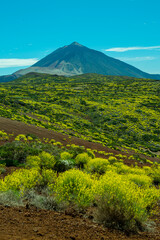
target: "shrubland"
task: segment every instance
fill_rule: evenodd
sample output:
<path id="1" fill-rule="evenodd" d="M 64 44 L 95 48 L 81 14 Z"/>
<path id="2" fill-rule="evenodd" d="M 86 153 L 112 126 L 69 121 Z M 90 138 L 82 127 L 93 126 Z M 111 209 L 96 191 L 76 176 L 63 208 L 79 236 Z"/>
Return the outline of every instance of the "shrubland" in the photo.
<path id="1" fill-rule="evenodd" d="M 12 82 L 0 84 L 0 116 L 9 118 L 49 129 L 51 129 L 91 141 L 101 143 L 111 148 L 125 148 L 134 149 L 137 153 L 141 152 L 155 156 L 160 150 L 160 131 L 159 127 L 160 123 L 160 81 L 156 80 L 143 79 L 139 79 L 128 77 L 110 76 L 106 76 L 95 74 L 87 74 L 69 78 L 60 76 L 53 76 L 42 74 L 28 74 Z"/>
<path id="2" fill-rule="evenodd" d="M 92 150 L 75 145 L 69 148 L 62 146 L 57 147 L 54 140 L 44 144 L 38 139 L 27 139 L 27 135 L 16 137 L 16 141 L 11 143 L 7 143 L 2 146 L 3 154 L 0 159 L 3 163 L 3 169 L 8 162 L 7 154 L 9 146 L 16 143 L 23 146 L 22 150 L 30 149 L 23 158 L 23 161 L 19 158 L 15 161 L 9 161 L 17 164 L 20 168 L 9 174 L 0 180 L 0 204 L 15 205 L 24 205 L 27 203 L 40 208 L 59 210 L 69 207 L 73 207 L 80 210 L 87 210 L 90 206 L 94 211 L 94 220 L 107 226 L 131 232 L 135 232 L 146 229 L 151 216 L 153 215 L 160 198 L 159 186 L 160 180 L 160 168 L 159 164 L 153 164 L 149 167 L 128 166 L 123 163 L 123 159 L 119 159 L 115 156 L 111 156 L 107 153 L 108 159 L 96 158 Z M 19 155 L 19 148 L 14 150 L 17 152 L 17 158 Z"/>
<path id="3" fill-rule="evenodd" d="M 139 154 L 143 153 L 147 155 L 158 156 L 160 149 L 160 97 L 160 81 L 113 76 L 105 76 L 94 74 L 88 74 L 69 78 L 42 74 L 29 74 L 12 82 L 0 84 L 0 116 L 20 121 L 60 132 L 86 140 L 99 143 L 110 148 L 134 150 L 134 154 L 130 158 L 142 162 L 142 167 L 125 165 L 124 160 L 127 156 L 119 154 L 115 156 L 113 153 L 88 149 L 74 144 L 69 144 L 65 147 L 62 143 L 46 139 L 43 142 L 35 136 L 20 134 L 11 143 L 7 142 L 11 136 L 0 129 L 0 141 L 7 141 L 0 148 L 0 173 L 4 173 L 7 167 L 13 166 L 20 167 L 0 180 L 0 204 L 19 205 L 31 204 L 41 208 L 58 210 L 72 206 L 78 209 L 94 209 L 94 220 L 107 226 L 133 232 L 146 229 L 151 216 L 154 215 L 160 199 L 159 185 L 160 181 L 160 163 L 153 163 L 146 159 L 141 159 Z M 95 153 L 102 154 L 105 158 L 95 157 Z M 143 166 L 143 162 L 147 162 L 149 166 Z"/>

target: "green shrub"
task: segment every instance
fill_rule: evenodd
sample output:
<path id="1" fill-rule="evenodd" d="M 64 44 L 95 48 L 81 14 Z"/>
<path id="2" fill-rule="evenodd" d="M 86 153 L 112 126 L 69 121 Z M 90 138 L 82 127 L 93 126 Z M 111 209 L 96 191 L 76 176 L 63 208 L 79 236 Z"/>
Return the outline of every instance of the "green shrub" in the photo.
<path id="1" fill-rule="evenodd" d="M 75 164 L 75 160 L 71 159 L 65 160 L 58 159 L 58 161 L 57 159 L 54 167 L 55 171 L 59 172 L 63 172 L 68 170 L 74 168 Z"/>
<path id="2" fill-rule="evenodd" d="M 30 149 L 22 142 L 13 142 L 11 143 L 7 143 L 4 145 L 0 146 L 0 163 L 5 163 L 7 167 L 8 166 L 16 166 L 21 163 L 24 163 L 27 156 L 30 152 Z"/>
<path id="3" fill-rule="evenodd" d="M 58 158 L 61 151 L 57 146 L 53 146 L 52 144 L 44 144 L 40 142 L 35 141 L 33 142 L 28 142 L 14 141 L 16 142 L 9 143 L 3 144 L 5 145 L 0 146 L 0 164 L 3 163 L 1 164 L 5 163 L 7 167 L 8 166 L 17 166 L 20 164 L 25 164 L 25 163 L 27 156 L 31 155 L 34 156 L 39 154 L 44 151 L 49 153 L 53 155 Z"/>

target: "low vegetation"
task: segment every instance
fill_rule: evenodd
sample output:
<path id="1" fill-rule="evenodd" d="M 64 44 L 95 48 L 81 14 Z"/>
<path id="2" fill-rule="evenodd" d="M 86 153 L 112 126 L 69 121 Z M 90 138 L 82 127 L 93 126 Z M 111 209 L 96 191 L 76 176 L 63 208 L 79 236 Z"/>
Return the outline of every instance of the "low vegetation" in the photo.
<path id="1" fill-rule="evenodd" d="M 59 210 L 71 206 L 77 209 L 86 209 L 91 206 L 94 210 L 94 220 L 107 226 L 127 231 L 135 232 L 146 229 L 150 216 L 154 215 L 154 210 L 160 198 L 159 190 L 156 186 L 160 183 L 160 168 L 159 164 L 152 164 L 151 167 L 142 167 L 144 168 L 126 166 L 121 159 L 108 155 L 108 159 L 96 158 L 91 149 L 85 149 L 79 146 L 73 145 L 69 149 L 62 146 L 57 147 L 54 140 L 50 141 L 52 143 L 43 143 L 38 139 L 28 139 L 26 135 L 22 136 L 17 136 L 15 142 L 5 144 L 1 147 L 2 153 L 0 159 L 3 164 L 1 167 L 5 168 L 5 164 L 8 164 L 8 160 L 11 156 L 7 149 L 15 144 L 15 146 L 22 146 L 20 153 L 19 148 L 15 148 L 15 152 L 17 153 L 17 161 L 9 161 L 16 164 L 21 167 L 0 180 L 0 204 L 17 205 L 32 204 L 39 208 Z M 27 153 L 22 159 L 18 157 L 25 150 L 28 149 Z"/>

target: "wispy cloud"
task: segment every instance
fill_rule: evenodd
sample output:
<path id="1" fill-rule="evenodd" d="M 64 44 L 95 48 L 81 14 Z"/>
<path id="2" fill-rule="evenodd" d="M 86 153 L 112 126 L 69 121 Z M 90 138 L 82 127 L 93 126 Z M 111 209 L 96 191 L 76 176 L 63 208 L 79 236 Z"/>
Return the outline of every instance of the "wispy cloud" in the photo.
<path id="1" fill-rule="evenodd" d="M 160 46 L 152 46 L 148 47 L 121 47 L 115 48 L 105 49 L 105 51 L 109 51 L 108 52 L 110 51 L 117 52 L 123 52 L 137 50 L 147 50 L 160 49 Z"/>
<path id="2" fill-rule="evenodd" d="M 155 57 L 150 56 L 146 56 L 144 57 L 118 57 L 119 60 L 126 61 L 136 62 L 139 61 L 145 61 L 154 60 L 157 58 Z"/>
<path id="3" fill-rule="evenodd" d="M 14 67 L 29 66 L 37 62 L 39 60 L 35 58 L 23 59 L 18 59 L 14 58 L 12 59 L 0 59 L 0 68 L 5 68 Z"/>

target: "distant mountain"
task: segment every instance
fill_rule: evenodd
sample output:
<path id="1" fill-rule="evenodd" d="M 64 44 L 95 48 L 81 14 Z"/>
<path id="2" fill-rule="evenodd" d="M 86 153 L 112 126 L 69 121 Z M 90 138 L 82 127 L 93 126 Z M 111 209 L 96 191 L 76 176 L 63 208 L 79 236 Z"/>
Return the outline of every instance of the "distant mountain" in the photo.
<path id="1" fill-rule="evenodd" d="M 128 76 L 140 78 L 145 78 L 156 79 L 160 80 L 160 75 L 149 74 L 142 71 L 128 64 L 114 58 L 108 56 L 103 53 L 86 47 L 76 42 L 74 42 L 71 44 L 58 49 L 45 57 L 30 67 L 29 68 L 20 70 L 11 75 L 6 77 L 4 76 L 0 77 L 0 81 L 8 80 L 11 79 L 11 80 L 16 79 L 13 77 L 24 75 L 31 72 L 54 74 L 68 76 L 78 75 L 86 73 L 94 73 L 106 75 Z"/>

